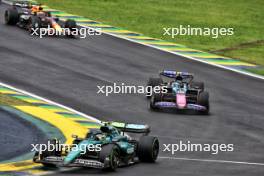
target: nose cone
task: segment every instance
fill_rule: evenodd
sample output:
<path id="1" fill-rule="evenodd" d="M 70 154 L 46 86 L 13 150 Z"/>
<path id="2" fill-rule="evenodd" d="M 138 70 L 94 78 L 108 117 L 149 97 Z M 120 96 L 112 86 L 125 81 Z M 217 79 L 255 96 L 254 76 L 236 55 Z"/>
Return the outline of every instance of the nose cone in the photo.
<path id="1" fill-rule="evenodd" d="M 182 93 L 178 94 L 176 96 L 176 103 L 179 109 L 180 108 L 185 108 L 186 106 L 186 95 Z"/>
<path id="2" fill-rule="evenodd" d="M 63 164 L 66 165 L 70 164 L 72 161 L 73 160 L 67 157 L 63 160 Z"/>
<path id="3" fill-rule="evenodd" d="M 79 150 L 72 150 L 64 159 L 63 164 L 66 165 L 71 163 L 80 155 L 81 151 Z"/>
<path id="4" fill-rule="evenodd" d="M 65 164 L 66 165 L 71 163 L 75 161 L 75 159 L 76 159 L 82 154 L 86 152 L 87 146 L 89 143 L 89 141 L 85 140 L 84 140 L 81 142 L 76 146 L 73 146 L 73 148 L 71 148 L 71 150 L 64 159 L 63 164 Z"/>

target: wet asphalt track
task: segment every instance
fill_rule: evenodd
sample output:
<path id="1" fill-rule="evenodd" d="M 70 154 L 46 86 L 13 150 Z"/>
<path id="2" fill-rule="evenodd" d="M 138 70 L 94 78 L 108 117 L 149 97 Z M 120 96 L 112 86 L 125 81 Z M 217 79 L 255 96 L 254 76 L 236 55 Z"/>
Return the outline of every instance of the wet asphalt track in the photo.
<path id="1" fill-rule="evenodd" d="M 29 144 L 32 144 L 42 143 L 47 140 L 47 137 L 38 128 L 34 126 L 29 122 L 12 113 L 8 112 L 1 108 L 0 109 L 0 116 L 1 120 L 0 127 L 0 162 L 3 161 L 14 158 L 21 155 L 21 154 L 29 152 L 32 148 L 33 147 Z"/>
<path id="2" fill-rule="evenodd" d="M 48 37 L 41 39 L 31 36 L 25 31 L 15 27 L 4 26 L 2 17 L 0 23 L 0 77 L 1 81 L 60 103 L 103 120 L 118 120 L 132 122 L 146 123 L 152 125 L 152 134 L 158 136 L 161 144 L 166 143 L 177 143 L 181 140 L 197 143 L 234 143 L 235 152 L 223 153 L 213 155 L 206 152 L 178 152 L 176 156 L 161 151 L 160 156 L 178 157 L 202 159 L 239 161 L 245 162 L 264 163 L 264 81 L 235 73 L 179 57 L 144 46 L 105 35 L 78 40 L 61 38 Z M 194 73 L 197 79 L 206 82 L 206 89 L 210 92 L 211 106 L 211 116 L 188 115 L 171 113 L 150 112 L 148 108 L 148 102 L 143 95 L 113 95 L 106 97 L 97 93 L 97 85 L 110 85 L 114 82 L 120 83 L 124 82 L 129 85 L 145 85 L 148 77 L 154 75 L 160 70 L 165 68 L 169 68 L 181 71 L 189 71 Z M 157 176 L 164 175 L 216 176 L 228 175 L 251 176 L 264 174 L 264 166 L 255 165 L 192 161 L 160 159 L 156 164 L 138 164 L 128 168 L 121 168 L 115 173 L 110 173 L 106 175 L 121 175 L 132 176 L 145 175 Z M 102 175 L 107 173 L 91 169 L 80 169 L 59 173 L 53 175 Z M 4 6 L 0 6 L 0 15 L 3 16 Z M 1 127 L 1 133 L 5 130 Z"/>

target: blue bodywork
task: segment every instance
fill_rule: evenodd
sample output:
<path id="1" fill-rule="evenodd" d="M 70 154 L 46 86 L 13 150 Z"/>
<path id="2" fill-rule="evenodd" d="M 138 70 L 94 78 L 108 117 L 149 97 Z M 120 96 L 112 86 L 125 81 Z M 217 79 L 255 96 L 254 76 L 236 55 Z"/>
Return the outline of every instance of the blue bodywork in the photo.
<path id="1" fill-rule="evenodd" d="M 167 77 L 172 78 L 176 78 L 178 76 L 182 76 L 183 78 L 187 78 L 191 76 L 192 76 L 192 74 L 187 72 L 179 72 L 171 70 L 163 70 L 160 74 Z"/>

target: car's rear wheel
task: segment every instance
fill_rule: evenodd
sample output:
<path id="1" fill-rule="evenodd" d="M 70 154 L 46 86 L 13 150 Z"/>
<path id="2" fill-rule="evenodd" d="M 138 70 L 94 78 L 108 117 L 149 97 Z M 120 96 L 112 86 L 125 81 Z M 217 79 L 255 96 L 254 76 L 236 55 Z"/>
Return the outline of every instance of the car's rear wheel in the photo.
<path id="1" fill-rule="evenodd" d="M 204 83 L 202 82 L 198 82 L 195 81 L 191 82 L 191 86 L 190 84 L 191 88 L 197 89 L 201 89 L 199 90 L 204 91 Z"/>
<path id="2" fill-rule="evenodd" d="M 100 162 L 105 163 L 106 163 L 106 160 L 108 160 L 109 164 L 108 166 L 104 168 L 104 170 L 109 171 L 115 171 L 116 169 L 119 165 L 120 160 L 119 155 L 119 150 L 117 146 L 113 144 L 108 144 L 103 146 L 102 147 L 102 148 L 100 152 L 99 157 Z"/>
<path id="3" fill-rule="evenodd" d="M 147 98 L 150 98 L 153 93 L 152 87 L 153 88 L 155 87 L 158 86 L 163 83 L 163 80 L 160 78 L 149 78 L 147 85 L 147 96 L 146 94 Z"/>
<path id="4" fill-rule="evenodd" d="M 208 114 L 210 109 L 209 102 L 209 93 L 207 92 L 201 92 L 198 96 L 198 98 L 197 103 L 202 106 L 206 107 L 206 111 L 202 112 L 205 114 Z"/>
<path id="5" fill-rule="evenodd" d="M 145 162 L 155 162 L 158 156 L 159 152 L 159 143 L 158 138 L 151 136 L 142 136 L 139 140 L 137 151 L 137 155 L 140 161 Z"/>
<path id="6" fill-rule="evenodd" d="M 5 13 L 5 23 L 8 25 L 15 25 L 17 24 L 19 20 L 19 16 L 18 12 L 16 8 L 10 8 L 6 10 Z"/>

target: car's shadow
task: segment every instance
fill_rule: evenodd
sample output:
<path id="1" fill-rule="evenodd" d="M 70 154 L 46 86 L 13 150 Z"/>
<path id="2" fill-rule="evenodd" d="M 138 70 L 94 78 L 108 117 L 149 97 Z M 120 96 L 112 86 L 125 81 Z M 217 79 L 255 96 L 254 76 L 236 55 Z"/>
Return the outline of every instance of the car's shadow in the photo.
<path id="1" fill-rule="evenodd" d="M 117 172 L 122 172 L 123 169 L 126 169 L 135 167 L 139 162 L 135 162 L 135 163 L 124 166 L 121 166 L 116 169 L 116 171 L 110 171 L 102 169 L 91 168 L 79 167 L 72 167 L 66 168 L 68 167 L 63 168 L 57 167 L 50 167 L 42 166 L 37 169 L 39 169 L 43 171 L 52 172 L 57 175 L 76 175 L 76 173 L 79 175 L 87 175 L 91 174 L 102 175 L 112 175 L 110 174 L 116 175 Z"/>
<path id="2" fill-rule="evenodd" d="M 204 114 L 204 113 L 193 110 L 184 110 L 172 109 L 166 108 L 168 109 L 161 109 L 153 110 L 149 109 L 150 112 L 157 113 L 162 113 L 173 114 L 191 116 L 189 115 L 193 116 L 204 117 L 212 115 L 210 114 L 212 113 L 206 114 Z"/>

